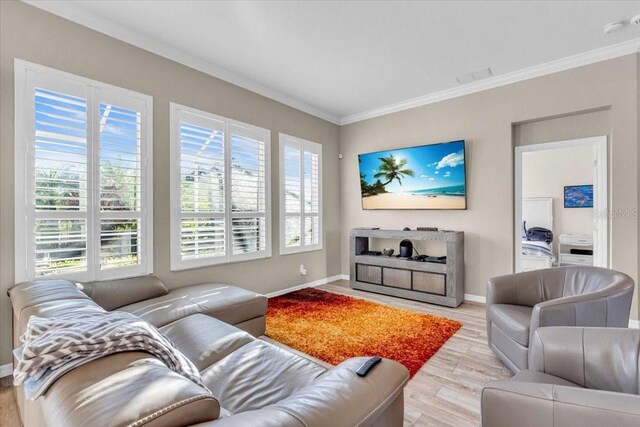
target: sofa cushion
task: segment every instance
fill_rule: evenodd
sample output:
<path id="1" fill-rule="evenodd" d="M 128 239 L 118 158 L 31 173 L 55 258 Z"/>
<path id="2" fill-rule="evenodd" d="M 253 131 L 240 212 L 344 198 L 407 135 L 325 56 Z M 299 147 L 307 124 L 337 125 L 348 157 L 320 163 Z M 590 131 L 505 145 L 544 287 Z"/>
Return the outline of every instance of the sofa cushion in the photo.
<path id="1" fill-rule="evenodd" d="M 529 340 L 529 334 L 531 318 L 533 307 L 503 304 L 492 304 L 488 310 L 488 315 L 491 322 L 513 340 L 526 347 L 528 346 Z"/>
<path id="2" fill-rule="evenodd" d="M 490 347 L 494 352 L 512 372 L 519 372 L 520 370 L 528 368 L 528 347 L 524 346 L 517 342 L 511 337 L 507 335 L 493 322 L 491 325 L 491 342 Z"/>
<path id="3" fill-rule="evenodd" d="M 256 340 L 245 345 L 202 372 L 203 381 L 219 401 L 222 406 L 233 413 L 255 410 L 276 403 L 289 396 L 309 383 L 327 370 L 307 359 L 260 340 Z"/>
<path id="4" fill-rule="evenodd" d="M 190 361 L 201 371 L 223 358 L 244 345 L 255 340 L 250 334 L 235 327 L 209 316 L 201 314 L 195 314 L 176 321 L 159 328 Z"/>
<path id="5" fill-rule="evenodd" d="M 115 280 L 111 280 L 81 283 L 81 289 L 98 304 L 109 311 L 116 309 L 120 307 L 164 295 L 169 292 L 161 280 L 153 275 L 144 276 Z"/>
<path id="6" fill-rule="evenodd" d="M 40 400 L 47 420 L 47 425 L 72 427 L 89 426 L 127 426 L 131 425 L 158 426 L 185 426 L 215 420 L 218 416 L 220 409 L 218 402 L 208 391 L 169 369 L 157 359 L 144 352 L 125 352 L 104 357 L 78 367 L 69 372 L 55 382 Z"/>
<path id="7" fill-rule="evenodd" d="M 122 307 L 118 310 L 132 312 L 155 326 L 160 327 L 190 315 L 200 313 L 211 316 L 230 324 L 234 324 L 265 315 L 267 306 L 267 300 L 264 296 L 247 290 L 224 284 L 198 284 L 172 290 L 166 295 Z"/>
<path id="8" fill-rule="evenodd" d="M 16 285 L 9 289 L 8 293 L 11 299 L 13 309 L 15 314 L 19 315 L 21 311 L 28 307 L 51 301 L 56 301 L 78 299 L 90 300 L 90 298 L 84 293 L 80 289 L 75 283 L 67 280 L 57 280 L 38 280 L 31 282 L 27 282 Z"/>
<path id="9" fill-rule="evenodd" d="M 72 299 L 68 300 L 50 301 L 24 308 L 17 318 L 20 331 L 24 331 L 27 325 L 29 318 L 33 315 L 44 318 L 49 318 L 69 313 L 105 312 L 105 310 L 94 302 L 89 299 Z"/>

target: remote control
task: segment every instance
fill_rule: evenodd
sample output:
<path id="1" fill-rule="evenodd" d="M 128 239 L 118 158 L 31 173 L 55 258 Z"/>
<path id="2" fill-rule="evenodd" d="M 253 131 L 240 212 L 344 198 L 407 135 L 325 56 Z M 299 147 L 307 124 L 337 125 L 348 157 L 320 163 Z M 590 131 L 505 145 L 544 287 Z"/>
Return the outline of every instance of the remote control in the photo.
<path id="1" fill-rule="evenodd" d="M 373 357 L 369 359 L 357 370 L 356 374 L 361 377 L 362 377 L 366 376 L 369 371 L 377 364 L 382 360 L 380 357 Z"/>

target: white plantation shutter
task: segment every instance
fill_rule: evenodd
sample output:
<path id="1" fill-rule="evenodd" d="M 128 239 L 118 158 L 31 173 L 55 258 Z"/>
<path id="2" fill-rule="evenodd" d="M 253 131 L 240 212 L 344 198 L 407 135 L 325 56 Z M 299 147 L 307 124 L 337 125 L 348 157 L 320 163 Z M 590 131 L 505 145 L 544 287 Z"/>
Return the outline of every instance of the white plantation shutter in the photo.
<path id="1" fill-rule="evenodd" d="M 33 164 L 27 173 L 28 181 L 33 183 L 34 192 L 28 195 L 30 223 L 34 233 L 28 241 L 30 260 L 28 277 L 81 273 L 87 270 L 87 228 L 88 172 L 87 157 L 88 153 L 87 138 L 87 105 L 85 89 L 76 85 L 63 93 L 36 87 L 30 92 L 33 97 L 33 146 L 25 148 L 33 154 Z"/>
<path id="2" fill-rule="evenodd" d="M 265 252 L 267 248 L 267 225 L 266 221 L 267 211 L 267 154 L 266 150 L 267 146 L 265 131 L 230 123 L 229 127 L 230 139 L 231 169 L 231 221 L 232 251 L 233 255 L 247 254 Z"/>
<path id="3" fill-rule="evenodd" d="M 180 162 L 179 185 L 179 204 L 181 212 L 179 226 L 181 259 L 186 260 L 195 260 L 226 256 L 225 232 L 225 175 L 224 160 L 225 156 L 223 122 L 187 116 L 179 122 L 179 154 Z"/>
<path id="4" fill-rule="evenodd" d="M 321 145 L 316 143 L 282 134 L 280 134 L 280 230 L 280 250 L 282 254 L 321 249 L 322 242 L 321 157 Z"/>
<path id="5" fill-rule="evenodd" d="M 269 131 L 171 103 L 171 196 L 172 200 L 171 269 L 176 270 L 270 256 L 268 207 L 270 203 L 268 179 L 269 165 Z"/>
<path id="6" fill-rule="evenodd" d="M 138 275 L 152 272 L 151 245 L 150 192 L 151 166 L 148 160 L 151 149 L 150 131 L 147 127 L 151 111 L 151 97 L 21 61 L 16 61 L 17 114 L 16 143 L 16 164 L 25 166 L 16 168 L 16 273 L 19 280 L 32 280 L 39 277 L 56 276 L 81 280 L 95 280 Z"/>
<path id="7" fill-rule="evenodd" d="M 100 237 L 100 269 L 105 270 L 139 266 L 145 262 L 143 248 L 146 243 L 144 233 L 146 207 L 143 203 L 144 189 L 146 185 L 145 168 L 146 170 L 143 142 L 142 116 L 145 109 L 143 102 L 133 99 L 122 98 L 116 93 L 112 94 L 102 91 L 98 94 L 99 124 L 99 177 L 100 195 L 98 216 Z"/>

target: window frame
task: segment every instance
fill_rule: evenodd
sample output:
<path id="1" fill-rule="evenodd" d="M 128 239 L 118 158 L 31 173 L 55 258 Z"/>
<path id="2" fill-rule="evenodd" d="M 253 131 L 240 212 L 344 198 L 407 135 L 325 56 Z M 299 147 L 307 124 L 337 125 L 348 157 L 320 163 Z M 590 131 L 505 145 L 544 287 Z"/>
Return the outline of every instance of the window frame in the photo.
<path id="1" fill-rule="evenodd" d="M 280 255 L 284 255 L 322 250 L 324 238 L 323 210 L 324 206 L 323 201 L 323 175 L 322 144 L 285 134 L 280 132 L 279 137 L 279 216 L 280 235 L 279 239 L 280 251 Z M 285 175 L 284 160 L 285 146 L 290 144 L 299 145 L 301 150 L 300 163 L 301 180 L 300 213 L 301 237 L 300 246 L 292 247 L 286 247 L 286 220 L 287 214 L 286 210 Z M 307 216 L 313 217 L 317 215 L 306 215 L 304 211 L 304 151 L 309 151 L 318 155 L 318 169 L 319 173 L 318 180 L 318 220 L 319 228 L 318 232 L 319 236 L 318 244 L 308 245 L 304 244 L 304 221 Z"/>
<path id="2" fill-rule="evenodd" d="M 272 254 L 271 203 L 271 130 L 224 117 L 176 103 L 170 101 L 170 257 L 170 271 L 178 271 L 270 258 Z M 205 126 L 207 120 L 222 122 L 224 139 L 224 176 L 225 180 L 224 191 L 225 207 L 222 217 L 225 221 L 224 231 L 225 241 L 225 255 L 221 256 L 187 260 L 182 260 L 181 249 L 181 222 L 182 218 L 181 187 L 181 164 L 180 123 L 184 115 L 191 116 L 194 120 L 193 124 Z M 233 126 L 240 127 L 255 135 L 255 139 L 264 141 L 265 163 L 265 210 L 264 214 L 266 243 L 265 250 L 251 253 L 233 254 L 233 248 L 232 219 L 246 217 L 251 217 L 251 213 L 233 213 L 230 208 L 232 194 L 230 137 L 233 132 L 228 130 Z"/>
<path id="3" fill-rule="evenodd" d="M 64 279 L 86 281 L 117 279 L 138 276 L 153 273 L 153 100 L 151 96 L 16 58 L 14 62 L 15 90 L 14 192 L 15 231 L 15 282 L 42 279 Z M 35 180 L 31 174 L 34 169 L 35 137 L 35 89 L 40 85 L 47 89 L 85 98 L 87 105 L 87 211 L 67 211 L 51 215 L 37 215 L 35 207 L 35 188 Z M 106 100 L 119 107 L 139 109 L 141 124 L 140 144 L 141 148 L 141 190 L 139 215 L 132 211 L 113 214 L 100 210 L 100 134 L 98 119 L 100 104 Z M 35 246 L 29 250 L 30 243 L 35 245 L 35 222 L 38 216 L 47 218 L 57 216 L 68 218 L 86 219 L 86 270 L 82 272 L 36 276 L 35 257 Z M 124 218 L 137 218 L 140 222 L 140 263 L 136 265 L 101 269 L 101 219 L 119 219 Z"/>

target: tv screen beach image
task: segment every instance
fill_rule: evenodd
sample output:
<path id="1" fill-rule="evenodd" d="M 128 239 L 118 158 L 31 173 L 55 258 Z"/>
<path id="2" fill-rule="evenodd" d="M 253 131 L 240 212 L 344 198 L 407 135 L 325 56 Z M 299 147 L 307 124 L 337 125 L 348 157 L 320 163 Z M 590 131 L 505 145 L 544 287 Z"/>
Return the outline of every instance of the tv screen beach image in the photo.
<path id="1" fill-rule="evenodd" d="M 369 153 L 359 155 L 360 183 L 363 209 L 466 209 L 466 189 L 464 140 L 452 142 Z"/>

